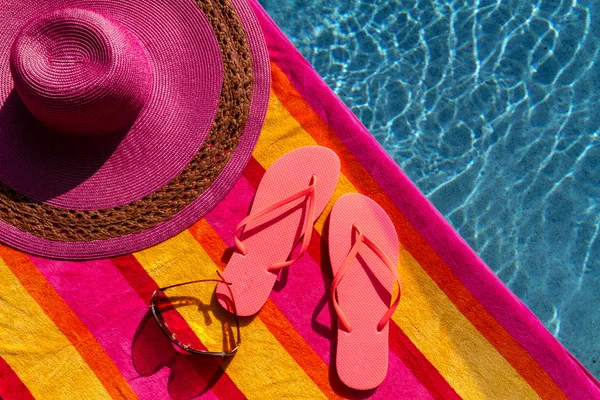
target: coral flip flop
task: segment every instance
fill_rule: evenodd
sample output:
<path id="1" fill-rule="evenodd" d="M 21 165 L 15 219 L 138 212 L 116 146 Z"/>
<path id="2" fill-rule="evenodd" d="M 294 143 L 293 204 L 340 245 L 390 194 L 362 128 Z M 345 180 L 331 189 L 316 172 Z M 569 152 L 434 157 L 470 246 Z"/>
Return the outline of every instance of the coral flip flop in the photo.
<path id="1" fill-rule="evenodd" d="M 336 363 L 337 373 L 343 383 L 354 389 L 365 390 L 377 387 L 384 379 L 387 373 L 388 361 L 388 322 L 399 303 L 401 288 L 395 301 L 390 305 L 395 280 L 400 286 L 400 278 L 397 267 L 399 252 L 399 245 L 395 227 L 387 214 L 375 201 L 361 194 L 348 194 L 339 198 L 332 208 L 329 235 L 329 251 L 334 278 L 331 289 L 333 304 L 338 317 L 338 333 Z"/>
<path id="2" fill-rule="evenodd" d="M 281 269 L 290 265 L 302 255 L 309 244 L 314 222 L 322 212 L 329 201 L 337 184 L 340 172 L 340 161 L 336 154 L 328 148 L 317 146 L 310 146 L 297 149 L 286 154 L 273 163 L 263 177 L 258 187 L 249 215 L 240 222 L 236 229 L 236 251 L 232 256 L 222 274 L 224 279 L 230 282 L 238 315 L 247 316 L 257 313 L 265 303 Z M 217 297 L 221 302 L 231 294 L 220 285 L 217 289 Z M 300 251 L 292 259 L 292 250 L 301 242 Z"/>

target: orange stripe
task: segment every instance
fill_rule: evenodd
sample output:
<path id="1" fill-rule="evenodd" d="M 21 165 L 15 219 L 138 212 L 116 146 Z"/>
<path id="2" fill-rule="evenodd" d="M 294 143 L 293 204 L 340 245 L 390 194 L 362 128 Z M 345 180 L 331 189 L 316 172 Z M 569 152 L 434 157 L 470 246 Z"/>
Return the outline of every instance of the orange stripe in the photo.
<path id="1" fill-rule="evenodd" d="M 463 314 L 515 369 L 542 398 L 567 399 L 562 391 L 538 363 L 488 312 L 467 289 L 391 201 L 362 165 L 344 145 L 341 141 L 309 106 L 296 90 L 280 68 L 271 62 L 272 76 L 272 87 L 279 100 L 290 114 L 319 145 L 328 147 L 334 150 L 342 161 L 342 172 L 361 193 L 366 193 L 380 204 L 392 218 L 396 227 L 400 241 L 429 275 Z"/>
<path id="2" fill-rule="evenodd" d="M 0 245 L 0 256 L 28 292 L 65 336 L 69 340 L 101 382 L 111 397 L 123 399 L 134 399 L 138 398 L 112 360 L 85 326 L 52 287 L 35 266 L 28 256 L 3 245 Z"/>
<path id="3" fill-rule="evenodd" d="M 335 393 L 342 391 L 348 392 L 347 388 L 341 386 L 334 391 L 329 381 L 329 366 L 320 358 L 283 315 L 271 299 L 268 299 L 258 316 L 265 325 L 297 363 L 323 392 L 328 397 L 334 399 L 344 398 Z M 203 248 L 216 265 L 223 271 L 226 263 L 222 260 L 223 254 L 228 254 L 226 244 L 205 219 L 201 219 L 188 230 Z"/>

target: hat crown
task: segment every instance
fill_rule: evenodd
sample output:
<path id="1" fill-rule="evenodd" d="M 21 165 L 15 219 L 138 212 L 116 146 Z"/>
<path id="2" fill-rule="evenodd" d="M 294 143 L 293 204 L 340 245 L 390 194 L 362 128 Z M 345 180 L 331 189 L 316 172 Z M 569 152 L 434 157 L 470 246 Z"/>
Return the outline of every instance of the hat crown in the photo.
<path id="1" fill-rule="evenodd" d="M 10 66 L 16 90 L 23 102 L 34 116 L 45 125 L 59 132 L 80 135 L 96 135 L 112 133 L 125 129 L 133 124 L 147 99 L 152 88 L 152 74 L 149 61 L 144 49 L 134 36 L 123 26 L 94 11 L 75 8 L 66 8 L 37 17 L 27 23 L 18 34 L 11 51 Z"/>

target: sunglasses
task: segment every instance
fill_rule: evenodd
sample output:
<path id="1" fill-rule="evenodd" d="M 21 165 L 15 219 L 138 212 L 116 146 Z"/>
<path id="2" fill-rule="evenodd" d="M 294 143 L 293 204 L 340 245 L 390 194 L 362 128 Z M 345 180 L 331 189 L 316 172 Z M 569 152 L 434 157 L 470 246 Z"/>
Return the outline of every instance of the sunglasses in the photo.
<path id="1" fill-rule="evenodd" d="M 186 353 L 209 357 L 228 357 L 234 355 L 237 351 L 241 342 L 239 318 L 237 312 L 230 282 L 225 281 L 217 270 L 220 279 L 212 279 L 198 280 L 172 285 L 155 290 L 150 301 L 150 308 L 155 320 L 162 331 L 172 343 Z M 212 282 L 226 286 L 230 297 L 217 295 Z"/>

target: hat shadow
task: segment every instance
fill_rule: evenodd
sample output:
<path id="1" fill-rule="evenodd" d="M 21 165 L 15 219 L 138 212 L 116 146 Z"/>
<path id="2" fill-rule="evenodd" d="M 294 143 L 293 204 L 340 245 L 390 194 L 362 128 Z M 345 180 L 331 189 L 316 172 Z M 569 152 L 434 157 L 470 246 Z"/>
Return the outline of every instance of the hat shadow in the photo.
<path id="1" fill-rule="evenodd" d="M 203 394 L 210 390 L 224 374 L 231 359 L 212 357 L 206 357 L 195 354 L 188 354 L 178 351 L 162 331 L 156 322 L 150 310 L 142 318 L 135 333 L 132 345 L 132 359 L 134 367 L 140 376 L 148 377 L 165 367 L 170 369 L 168 388 L 169 395 L 176 400 L 187 400 Z"/>
<path id="2" fill-rule="evenodd" d="M 62 134 L 47 127 L 35 118 L 23 102 L 14 88 L 0 108 L 0 158 L 2 162 L 0 166 L 0 180 L 11 186 L 10 181 L 25 182 L 30 196 L 41 202 L 45 202 L 68 192 L 87 180 L 99 170 L 110 157 L 129 131 L 129 127 L 109 135 L 93 136 L 79 136 Z"/>

